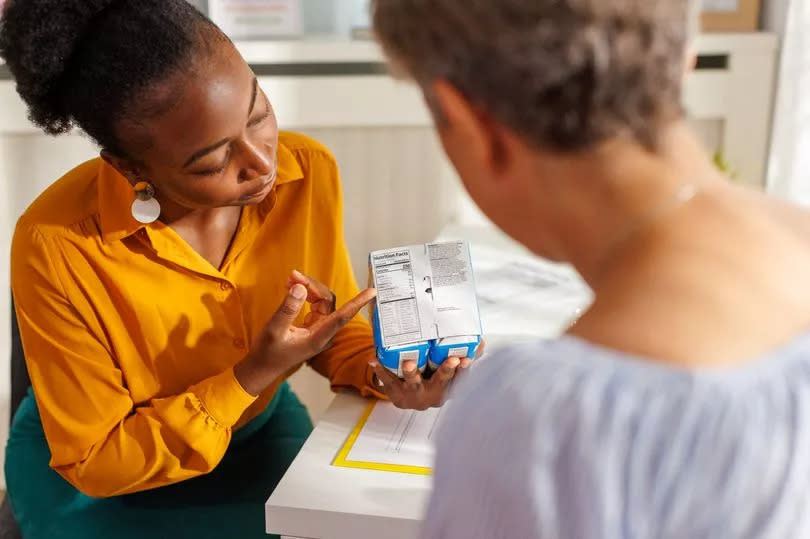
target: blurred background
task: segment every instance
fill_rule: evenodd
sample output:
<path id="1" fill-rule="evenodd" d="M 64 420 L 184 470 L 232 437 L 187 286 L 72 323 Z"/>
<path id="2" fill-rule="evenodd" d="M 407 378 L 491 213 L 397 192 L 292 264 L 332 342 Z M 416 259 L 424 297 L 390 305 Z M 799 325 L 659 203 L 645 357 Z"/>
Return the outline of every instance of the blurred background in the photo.
<path id="1" fill-rule="evenodd" d="M 196 0 L 191 2 L 212 17 L 233 39 L 258 76 L 275 107 L 282 128 L 312 135 L 332 149 L 341 167 L 346 206 L 345 232 L 357 277 L 364 282 L 367 253 L 371 250 L 431 240 L 451 224 L 485 228 L 489 225 L 464 195 L 441 151 L 417 89 L 388 77 L 380 50 L 370 38 L 367 0 Z M 810 27 L 810 0 L 705 0 L 704 33 L 697 43 L 698 69 L 688 82 L 685 100 L 690 119 L 719 166 L 736 181 L 803 203 L 810 203 L 810 47 L 806 35 Z M 98 149 L 79 133 L 52 139 L 31 126 L 7 69 L 0 62 L 0 328 L 10 327 L 8 253 L 14 225 L 21 212 L 43 189 L 74 166 L 97 155 Z M 327 382 L 305 369 L 293 382 L 316 421 L 331 399 Z M 0 333 L 0 447 L 4 447 L 7 421 L 9 336 L 6 329 Z"/>

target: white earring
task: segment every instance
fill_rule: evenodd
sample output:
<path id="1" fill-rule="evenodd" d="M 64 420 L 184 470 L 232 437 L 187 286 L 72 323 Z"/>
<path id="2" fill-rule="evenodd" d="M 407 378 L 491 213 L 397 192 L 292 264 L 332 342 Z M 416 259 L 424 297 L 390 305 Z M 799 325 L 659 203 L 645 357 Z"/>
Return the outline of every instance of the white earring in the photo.
<path id="1" fill-rule="evenodd" d="M 161 208 L 159 202 L 154 198 L 155 194 L 154 186 L 147 182 L 139 182 L 134 186 L 136 198 L 133 202 L 131 208 L 131 212 L 134 219 L 140 223 L 144 224 L 148 224 L 152 223 L 158 219 L 161 212 Z"/>

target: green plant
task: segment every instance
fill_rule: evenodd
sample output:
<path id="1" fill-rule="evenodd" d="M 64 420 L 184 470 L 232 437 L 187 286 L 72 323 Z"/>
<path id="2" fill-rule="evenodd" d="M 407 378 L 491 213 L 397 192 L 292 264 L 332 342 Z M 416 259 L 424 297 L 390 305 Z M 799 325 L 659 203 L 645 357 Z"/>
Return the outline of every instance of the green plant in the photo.
<path id="1" fill-rule="evenodd" d="M 739 176 L 739 172 L 735 169 L 733 169 L 727 160 L 723 151 L 724 150 L 716 150 L 713 155 L 713 162 L 717 169 L 727 176 L 733 180 L 737 180 Z"/>

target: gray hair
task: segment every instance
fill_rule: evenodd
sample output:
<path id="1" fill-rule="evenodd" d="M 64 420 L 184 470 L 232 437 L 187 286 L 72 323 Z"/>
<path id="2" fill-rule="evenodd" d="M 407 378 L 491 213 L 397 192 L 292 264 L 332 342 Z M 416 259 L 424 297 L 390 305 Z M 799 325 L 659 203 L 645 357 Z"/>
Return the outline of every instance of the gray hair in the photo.
<path id="1" fill-rule="evenodd" d="M 468 98 L 536 146 L 563 151 L 584 150 L 614 136 L 631 136 L 652 150 L 657 146 L 661 126 L 682 116 L 681 97 L 690 0 L 372 0 L 375 31 L 388 55 L 423 87 L 429 99 L 432 82 L 446 79 Z"/>

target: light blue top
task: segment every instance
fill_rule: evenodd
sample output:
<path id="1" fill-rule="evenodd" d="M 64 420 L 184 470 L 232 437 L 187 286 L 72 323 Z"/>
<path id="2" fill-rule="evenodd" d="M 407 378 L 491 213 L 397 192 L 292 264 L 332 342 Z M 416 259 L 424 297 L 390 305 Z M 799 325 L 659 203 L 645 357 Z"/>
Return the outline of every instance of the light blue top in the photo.
<path id="1" fill-rule="evenodd" d="M 777 539 L 810 538 L 810 334 L 763 358 L 734 369 L 689 371 L 627 356 L 570 337 L 524 345 L 500 352 L 476 367 L 454 394 L 437 436 L 435 487 L 424 530 L 425 538 L 522 538 L 563 539 L 616 538 L 639 539 L 762 538 Z"/>

